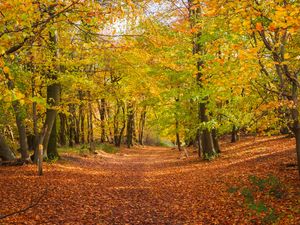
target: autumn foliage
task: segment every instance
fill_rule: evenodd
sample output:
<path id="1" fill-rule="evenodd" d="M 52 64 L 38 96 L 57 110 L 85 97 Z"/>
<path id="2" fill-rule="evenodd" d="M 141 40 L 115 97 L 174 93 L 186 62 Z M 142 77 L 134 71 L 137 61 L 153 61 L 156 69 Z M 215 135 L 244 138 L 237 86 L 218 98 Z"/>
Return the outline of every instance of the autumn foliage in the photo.
<path id="1" fill-rule="evenodd" d="M 96 156 L 81 157 L 72 153 L 63 153 L 63 161 L 45 166 L 45 176 L 39 177 L 34 175 L 36 170 L 35 166 L 25 165 L 20 168 L 10 167 L 0 167 L 1 201 L 1 215 L 25 208 L 39 197 L 43 196 L 38 205 L 24 212 L 2 220 L 4 224 L 16 223 L 35 224 L 45 223 L 58 224 L 155 224 L 169 223 L 174 224 L 261 224 L 265 218 L 265 224 L 298 224 L 300 220 L 299 213 L 299 182 L 295 168 L 291 170 L 286 164 L 294 161 L 293 140 L 281 137 L 265 138 L 250 137 L 236 144 L 230 144 L 228 139 L 221 144 L 223 151 L 222 156 L 213 162 L 200 162 L 194 152 L 188 160 L 178 159 L 178 151 L 167 148 L 149 147 L 129 149 L 123 149 L 116 155 L 105 154 L 100 152 Z M 251 183 L 251 178 L 267 179 L 270 175 L 281 183 L 272 193 L 268 186 L 262 191 L 256 190 L 257 186 Z M 247 194 L 246 190 L 251 190 L 255 202 L 264 204 L 267 210 L 261 212 L 249 207 L 247 199 L 243 196 Z M 270 214 L 274 210 L 274 218 L 265 216 Z"/>
<path id="2" fill-rule="evenodd" d="M 292 0 L 241 0 L 237 1 L 219 0 L 41 0 L 0 1 L 0 169 L 2 173 L 0 190 L 3 207 L 0 212 L 4 222 L 45 223 L 52 220 L 56 223 L 96 223 L 103 224 L 126 223 L 233 224 L 266 223 L 297 224 L 297 183 L 295 168 L 300 173 L 299 77 L 300 73 L 300 2 Z M 35 163 L 41 168 L 44 161 L 45 177 L 35 177 Z M 122 148 L 120 155 L 99 155 L 99 148 L 114 154 Z M 75 150 L 87 159 L 72 154 Z M 157 148 L 144 146 L 164 146 L 170 148 Z"/>

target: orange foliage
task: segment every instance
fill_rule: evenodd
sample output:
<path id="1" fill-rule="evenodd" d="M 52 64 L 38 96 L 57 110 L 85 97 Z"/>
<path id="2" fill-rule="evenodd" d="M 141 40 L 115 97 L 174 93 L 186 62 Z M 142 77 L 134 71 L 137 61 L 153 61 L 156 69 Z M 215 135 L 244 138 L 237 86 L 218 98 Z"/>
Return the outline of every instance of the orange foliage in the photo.
<path id="1" fill-rule="evenodd" d="M 248 137 L 236 144 L 229 144 L 223 141 L 222 146 L 223 152 L 221 157 L 210 163 L 198 161 L 196 154 L 191 152 L 193 156 L 185 160 L 178 159 L 179 153 L 172 149 L 153 147 L 136 148 L 131 150 L 124 149 L 118 154 L 113 156 L 101 153 L 96 156 L 91 156 L 84 158 L 77 155 L 65 154 L 62 160 L 55 165 L 51 164 L 45 165 L 45 175 L 41 177 L 36 176 L 36 168 L 32 165 L 23 166 L 21 170 L 14 167 L 1 167 L 0 190 L 1 215 L 26 207 L 30 203 L 31 199 L 42 194 L 44 189 L 48 186 L 48 192 L 37 206 L 22 214 L 9 217 L 0 222 L 4 224 L 120 224 L 249 224 L 256 218 L 254 214 L 250 215 L 242 196 L 231 194 L 227 191 L 229 187 L 249 185 L 248 176 L 253 175 L 264 178 L 271 173 L 284 183 L 285 189 L 284 197 L 280 199 L 264 198 L 265 203 L 276 210 L 280 216 L 278 224 L 299 224 L 300 218 L 299 213 L 299 182 L 297 170 L 287 170 L 284 164 L 294 162 L 293 140 L 281 137 L 262 138 Z"/>

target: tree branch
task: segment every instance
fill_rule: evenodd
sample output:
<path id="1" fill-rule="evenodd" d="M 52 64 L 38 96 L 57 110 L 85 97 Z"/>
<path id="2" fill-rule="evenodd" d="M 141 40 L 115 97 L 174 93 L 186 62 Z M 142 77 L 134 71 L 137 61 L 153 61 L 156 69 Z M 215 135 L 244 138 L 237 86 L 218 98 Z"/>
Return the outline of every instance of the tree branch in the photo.
<path id="1" fill-rule="evenodd" d="M 42 199 L 47 193 L 48 192 L 48 188 L 46 187 L 42 194 L 38 197 L 35 200 L 31 201 L 30 205 L 20 210 L 4 215 L 0 215 L 0 220 L 17 214 L 23 213 L 32 208 L 38 205 L 39 203 Z"/>

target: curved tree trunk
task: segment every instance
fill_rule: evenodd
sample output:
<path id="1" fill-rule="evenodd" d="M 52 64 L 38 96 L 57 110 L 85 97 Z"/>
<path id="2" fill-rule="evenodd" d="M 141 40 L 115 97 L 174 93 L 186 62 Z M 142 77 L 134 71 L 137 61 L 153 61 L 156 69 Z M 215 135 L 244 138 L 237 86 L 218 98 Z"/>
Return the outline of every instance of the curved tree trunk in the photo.
<path id="1" fill-rule="evenodd" d="M 17 126 L 19 135 L 19 141 L 21 153 L 21 156 L 22 160 L 26 160 L 30 161 L 31 160 L 28 153 L 28 147 L 27 140 L 26 129 L 24 121 L 24 112 L 21 110 L 23 109 L 19 101 L 18 100 L 14 100 L 12 103 L 13 108 L 14 110 L 16 121 Z M 15 89 L 15 85 L 13 81 L 10 79 L 8 74 L 5 74 L 5 75 L 8 80 L 7 85 L 9 90 L 13 90 Z"/>
<path id="2" fill-rule="evenodd" d="M 57 75 L 55 71 L 50 71 L 47 75 L 49 79 L 51 79 L 53 83 L 47 86 L 47 103 L 49 106 L 46 111 L 46 116 L 42 131 L 43 132 L 40 136 L 39 144 L 42 140 L 43 148 L 43 153 L 45 158 L 47 157 L 47 153 L 48 145 L 53 126 L 54 123 L 57 115 L 57 110 L 54 108 L 59 105 L 60 97 L 60 86 L 58 82 L 57 84 Z M 57 46 L 58 41 L 58 37 L 57 32 L 49 32 L 49 43 L 50 41 L 49 47 L 52 52 L 53 61 L 53 65 L 55 65 L 56 72 L 60 70 L 58 63 L 57 58 L 59 54 Z M 38 154 L 35 154 L 35 161 L 37 161 Z M 51 15 L 52 12 L 48 13 Z M 42 139 L 43 136 L 43 141 Z"/>
<path id="3" fill-rule="evenodd" d="M 57 114 L 57 110 L 53 108 L 48 108 L 46 111 L 46 117 L 44 125 L 44 128 L 47 127 L 47 129 L 44 129 L 46 133 L 44 135 L 43 146 L 44 156 L 47 157 L 48 144 L 54 123 L 56 119 Z M 47 101 L 48 103 L 51 107 L 56 106 L 58 105 L 59 101 L 60 85 L 55 83 L 56 84 L 49 85 L 47 88 Z M 53 134 L 56 135 L 56 134 L 57 133 Z"/>
<path id="4" fill-rule="evenodd" d="M 12 103 L 16 116 L 16 123 L 18 128 L 19 138 L 20 149 L 21 155 L 21 159 L 25 161 L 31 161 L 30 157 L 28 153 L 28 145 L 27 141 L 26 128 L 24 122 L 24 116 L 22 111 L 22 107 L 19 101 L 15 101 Z"/>

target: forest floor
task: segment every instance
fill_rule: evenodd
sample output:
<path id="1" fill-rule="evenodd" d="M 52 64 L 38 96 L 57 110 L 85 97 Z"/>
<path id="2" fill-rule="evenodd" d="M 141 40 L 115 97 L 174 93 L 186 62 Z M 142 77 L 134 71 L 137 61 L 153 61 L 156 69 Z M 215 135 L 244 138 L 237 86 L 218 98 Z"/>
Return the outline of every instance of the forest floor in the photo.
<path id="1" fill-rule="evenodd" d="M 280 137 L 247 137 L 236 143 L 232 144 L 225 141 L 221 142 L 222 152 L 221 156 L 210 162 L 199 161 L 195 152 L 190 151 L 191 156 L 187 159 L 180 159 L 178 151 L 170 148 L 156 147 L 136 147 L 132 149 L 122 149 L 119 153 L 112 155 L 103 153 L 95 155 L 82 156 L 72 153 L 64 153 L 62 159 L 52 164 L 44 164 L 44 175 L 39 178 L 36 174 L 36 167 L 32 165 L 26 165 L 19 167 L 0 167 L 0 216 L 34 205 L 24 212 L 0 220 L 0 224 L 147 224 L 231 224 L 253 224 L 270 223 L 296 225 L 300 224 L 300 183 L 297 170 L 293 167 L 288 167 L 288 163 L 295 163 L 294 139 Z"/>

